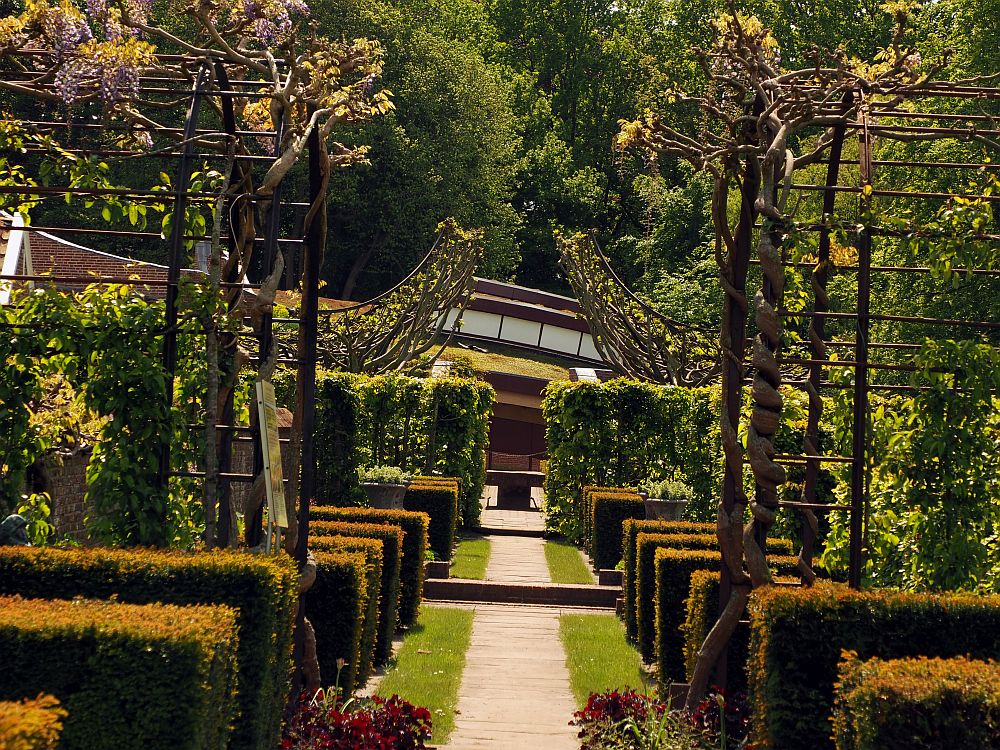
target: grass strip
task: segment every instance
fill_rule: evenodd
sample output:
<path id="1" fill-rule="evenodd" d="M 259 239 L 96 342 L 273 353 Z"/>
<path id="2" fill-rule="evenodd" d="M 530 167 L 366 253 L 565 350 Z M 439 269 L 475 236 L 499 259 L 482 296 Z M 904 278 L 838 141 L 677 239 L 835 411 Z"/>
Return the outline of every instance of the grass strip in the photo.
<path id="1" fill-rule="evenodd" d="M 376 693 L 384 697 L 396 694 L 415 705 L 425 707 L 431 712 L 433 723 L 432 745 L 443 745 L 454 728 L 458 695 L 467 652 L 470 645 L 474 611 L 464 609 L 422 606 L 417 622 L 408 629 L 397 657 L 388 670 Z"/>
<path id="2" fill-rule="evenodd" d="M 594 584 L 595 580 L 578 548 L 566 541 L 548 540 L 544 546 L 545 554 L 551 581 L 557 584 Z"/>
<path id="3" fill-rule="evenodd" d="M 644 689 L 643 673 L 638 651 L 627 642 L 623 624 L 614 614 L 565 614 L 560 616 L 560 635 L 566 654 L 566 663 L 570 676 L 571 687 L 578 707 L 582 708 L 591 694 L 622 688 Z"/>
<path id="4" fill-rule="evenodd" d="M 490 541 L 485 536 L 471 535 L 461 538 L 453 555 L 450 576 L 456 578 L 484 580 L 491 551 Z"/>

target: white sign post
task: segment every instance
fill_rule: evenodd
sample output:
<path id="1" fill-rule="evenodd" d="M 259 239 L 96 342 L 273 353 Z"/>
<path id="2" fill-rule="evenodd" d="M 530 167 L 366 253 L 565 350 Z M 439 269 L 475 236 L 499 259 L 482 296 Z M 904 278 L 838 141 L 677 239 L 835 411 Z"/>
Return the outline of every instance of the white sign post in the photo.
<path id="1" fill-rule="evenodd" d="M 256 392 L 266 494 L 268 532 L 265 547 L 266 552 L 280 549 L 281 529 L 288 529 L 288 520 L 286 507 L 275 395 L 271 381 L 258 380 L 256 384 Z"/>

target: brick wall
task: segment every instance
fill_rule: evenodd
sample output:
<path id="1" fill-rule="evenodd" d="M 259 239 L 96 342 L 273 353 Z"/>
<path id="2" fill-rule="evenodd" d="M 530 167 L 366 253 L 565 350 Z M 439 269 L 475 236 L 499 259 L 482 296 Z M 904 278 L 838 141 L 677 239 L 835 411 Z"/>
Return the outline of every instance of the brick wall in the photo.
<path id="1" fill-rule="evenodd" d="M 46 488 L 52 499 L 52 513 L 51 520 L 59 537 L 68 537 L 82 543 L 88 539 L 84 526 L 86 482 L 85 476 L 91 453 L 90 449 L 86 449 L 70 457 L 50 457 L 45 460 Z"/>

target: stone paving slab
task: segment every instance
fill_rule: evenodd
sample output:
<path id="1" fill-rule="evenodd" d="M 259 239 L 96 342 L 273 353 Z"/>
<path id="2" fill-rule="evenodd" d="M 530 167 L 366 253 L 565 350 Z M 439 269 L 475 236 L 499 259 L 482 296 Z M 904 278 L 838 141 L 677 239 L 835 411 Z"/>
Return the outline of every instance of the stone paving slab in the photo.
<path id="1" fill-rule="evenodd" d="M 520 533 L 524 534 L 541 535 L 544 530 L 544 516 L 539 510 L 543 496 L 542 488 L 533 488 L 532 495 L 536 510 L 514 510 L 497 508 L 496 486 L 487 486 L 482 503 L 483 507 L 480 524 L 481 528 L 488 533 L 492 530 L 502 533 Z"/>

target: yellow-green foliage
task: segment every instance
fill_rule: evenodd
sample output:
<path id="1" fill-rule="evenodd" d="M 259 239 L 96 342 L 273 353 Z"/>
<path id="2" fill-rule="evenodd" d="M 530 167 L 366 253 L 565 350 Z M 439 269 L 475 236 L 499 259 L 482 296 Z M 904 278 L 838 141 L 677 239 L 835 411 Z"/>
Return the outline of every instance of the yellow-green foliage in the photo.
<path id="1" fill-rule="evenodd" d="M 18 701 L 0 701 L 0 747 L 4 750 L 56 750 L 66 713 L 54 696 L 41 694 L 37 699 Z"/>
<path id="2" fill-rule="evenodd" d="M 310 510 L 311 517 L 320 520 L 391 525 L 399 526 L 404 532 L 401 554 L 399 613 L 398 618 L 401 625 L 409 625 L 415 621 L 422 598 L 424 566 L 428 541 L 429 516 L 425 513 L 397 510 L 351 507 L 314 506 Z"/>
<path id="3" fill-rule="evenodd" d="M 404 531 L 397 525 L 366 523 L 353 523 L 341 521 L 312 521 L 310 525 L 310 547 L 315 550 L 336 550 L 340 547 L 328 537 L 352 537 L 375 539 L 383 544 L 383 573 L 380 594 L 380 618 L 375 649 L 375 664 L 384 664 L 391 653 L 392 639 L 397 628 L 400 593 L 400 574 Z"/>
<path id="4" fill-rule="evenodd" d="M 631 492 L 607 492 L 596 490 L 589 492 L 591 515 L 590 527 L 591 531 L 590 550 L 594 566 L 599 569 L 613 569 L 622 559 L 623 522 L 630 519 L 639 520 L 645 517 L 645 506 L 640 496 Z"/>
<path id="5" fill-rule="evenodd" d="M 372 672 L 381 608 L 381 598 L 383 570 L 383 542 L 378 539 L 333 536 L 322 538 L 322 548 L 331 551 L 362 553 L 365 559 L 366 593 L 367 606 L 364 612 L 360 650 L 360 659 L 354 672 L 353 688 L 357 689 L 365 685 Z M 342 676 L 340 683 L 342 687 L 349 688 L 346 677 Z M 332 674 L 324 673 L 324 682 L 329 685 Z"/>
<path id="6" fill-rule="evenodd" d="M 218 550 L 208 553 L 187 553 L 176 551 L 0 547 L 0 594 L 19 594 L 26 597 L 70 599 L 80 596 L 97 599 L 115 598 L 127 603 L 222 604 L 237 610 L 239 679 L 238 686 L 239 715 L 230 742 L 231 750 L 273 750 L 278 741 L 281 717 L 288 695 L 291 671 L 292 633 L 297 602 L 298 573 L 294 561 L 286 555 L 263 555 Z"/>
<path id="7" fill-rule="evenodd" d="M 847 652 L 845 661 L 841 664 L 833 721 L 837 750 L 951 750 L 955 748 L 1000 748 L 1000 664 L 994 661 L 978 661 L 960 657 L 945 659 L 862 660 Z"/>
<path id="8" fill-rule="evenodd" d="M 315 582 L 305 598 L 306 615 L 314 629 L 319 665 L 324 684 L 333 684 L 336 679 L 338 685 L 349 691 L 355 684 L 362 662 L 362 647 L 364 628 L 364 616 L 367 610 L 366 560 L 362 552 L 330 552 L 316 551 L 314 555 L 317 574 Z M 343 660 L 345 666 L 338 676 L 337 660 Z"/>
<path id="9" fill-rule="evenodd" d="M 0 661 L 4 666 L 0 698 L 9 699 L 26 694 L 50 693 L 58 698 L 68 713 L 58 746 L 67 750 L 118 748 L 122 750 L 225 750 L 235 710 L 237 628 L 235 610 L 222 606 L 139 605 L 80 599 L 70 601 L 0 597 Z"/>
<path id="10" fill-rule="evenodd" d="M 455 478 L 415 477 L 407 488 L 403 502 L 407 511 L 425 512 L 429 516 L 428 543 L 430 548 L 439 560 L 449 560 L 452 554 L 458 522 L 459 510 L 460 484 Z"/>
<path id="11" fill-rule="evenodd" d="M 589 552 L 593 552 L 593 503 L 592 498 L 595 492 L 605 496 L 636 497 L 636 488 L 609 487 L 598 485 L 584 485 L 581 489 L 580 496 L 579 513 L 583 531 L 582 540 L 585 548 Z"/>
<path id="12" fill-rule="evenodd" d="M 896 659 L 920 656 L 939 657 L 968 656 L 975 659 L 1000 658 L 1000 596 L 979 596 L 968 594 L 933 595 L 892 591 L 858 592 L 836 584 L 820 582 L 812 588 L 768 587 L 755 592 L 750 601 L 751 640 L 748 670 L 755 736 L 771 750 L 827 749 L 833 747 L 831 722 L 834 689 L 843 650 L 856 651 L 860 658 Z"/>

